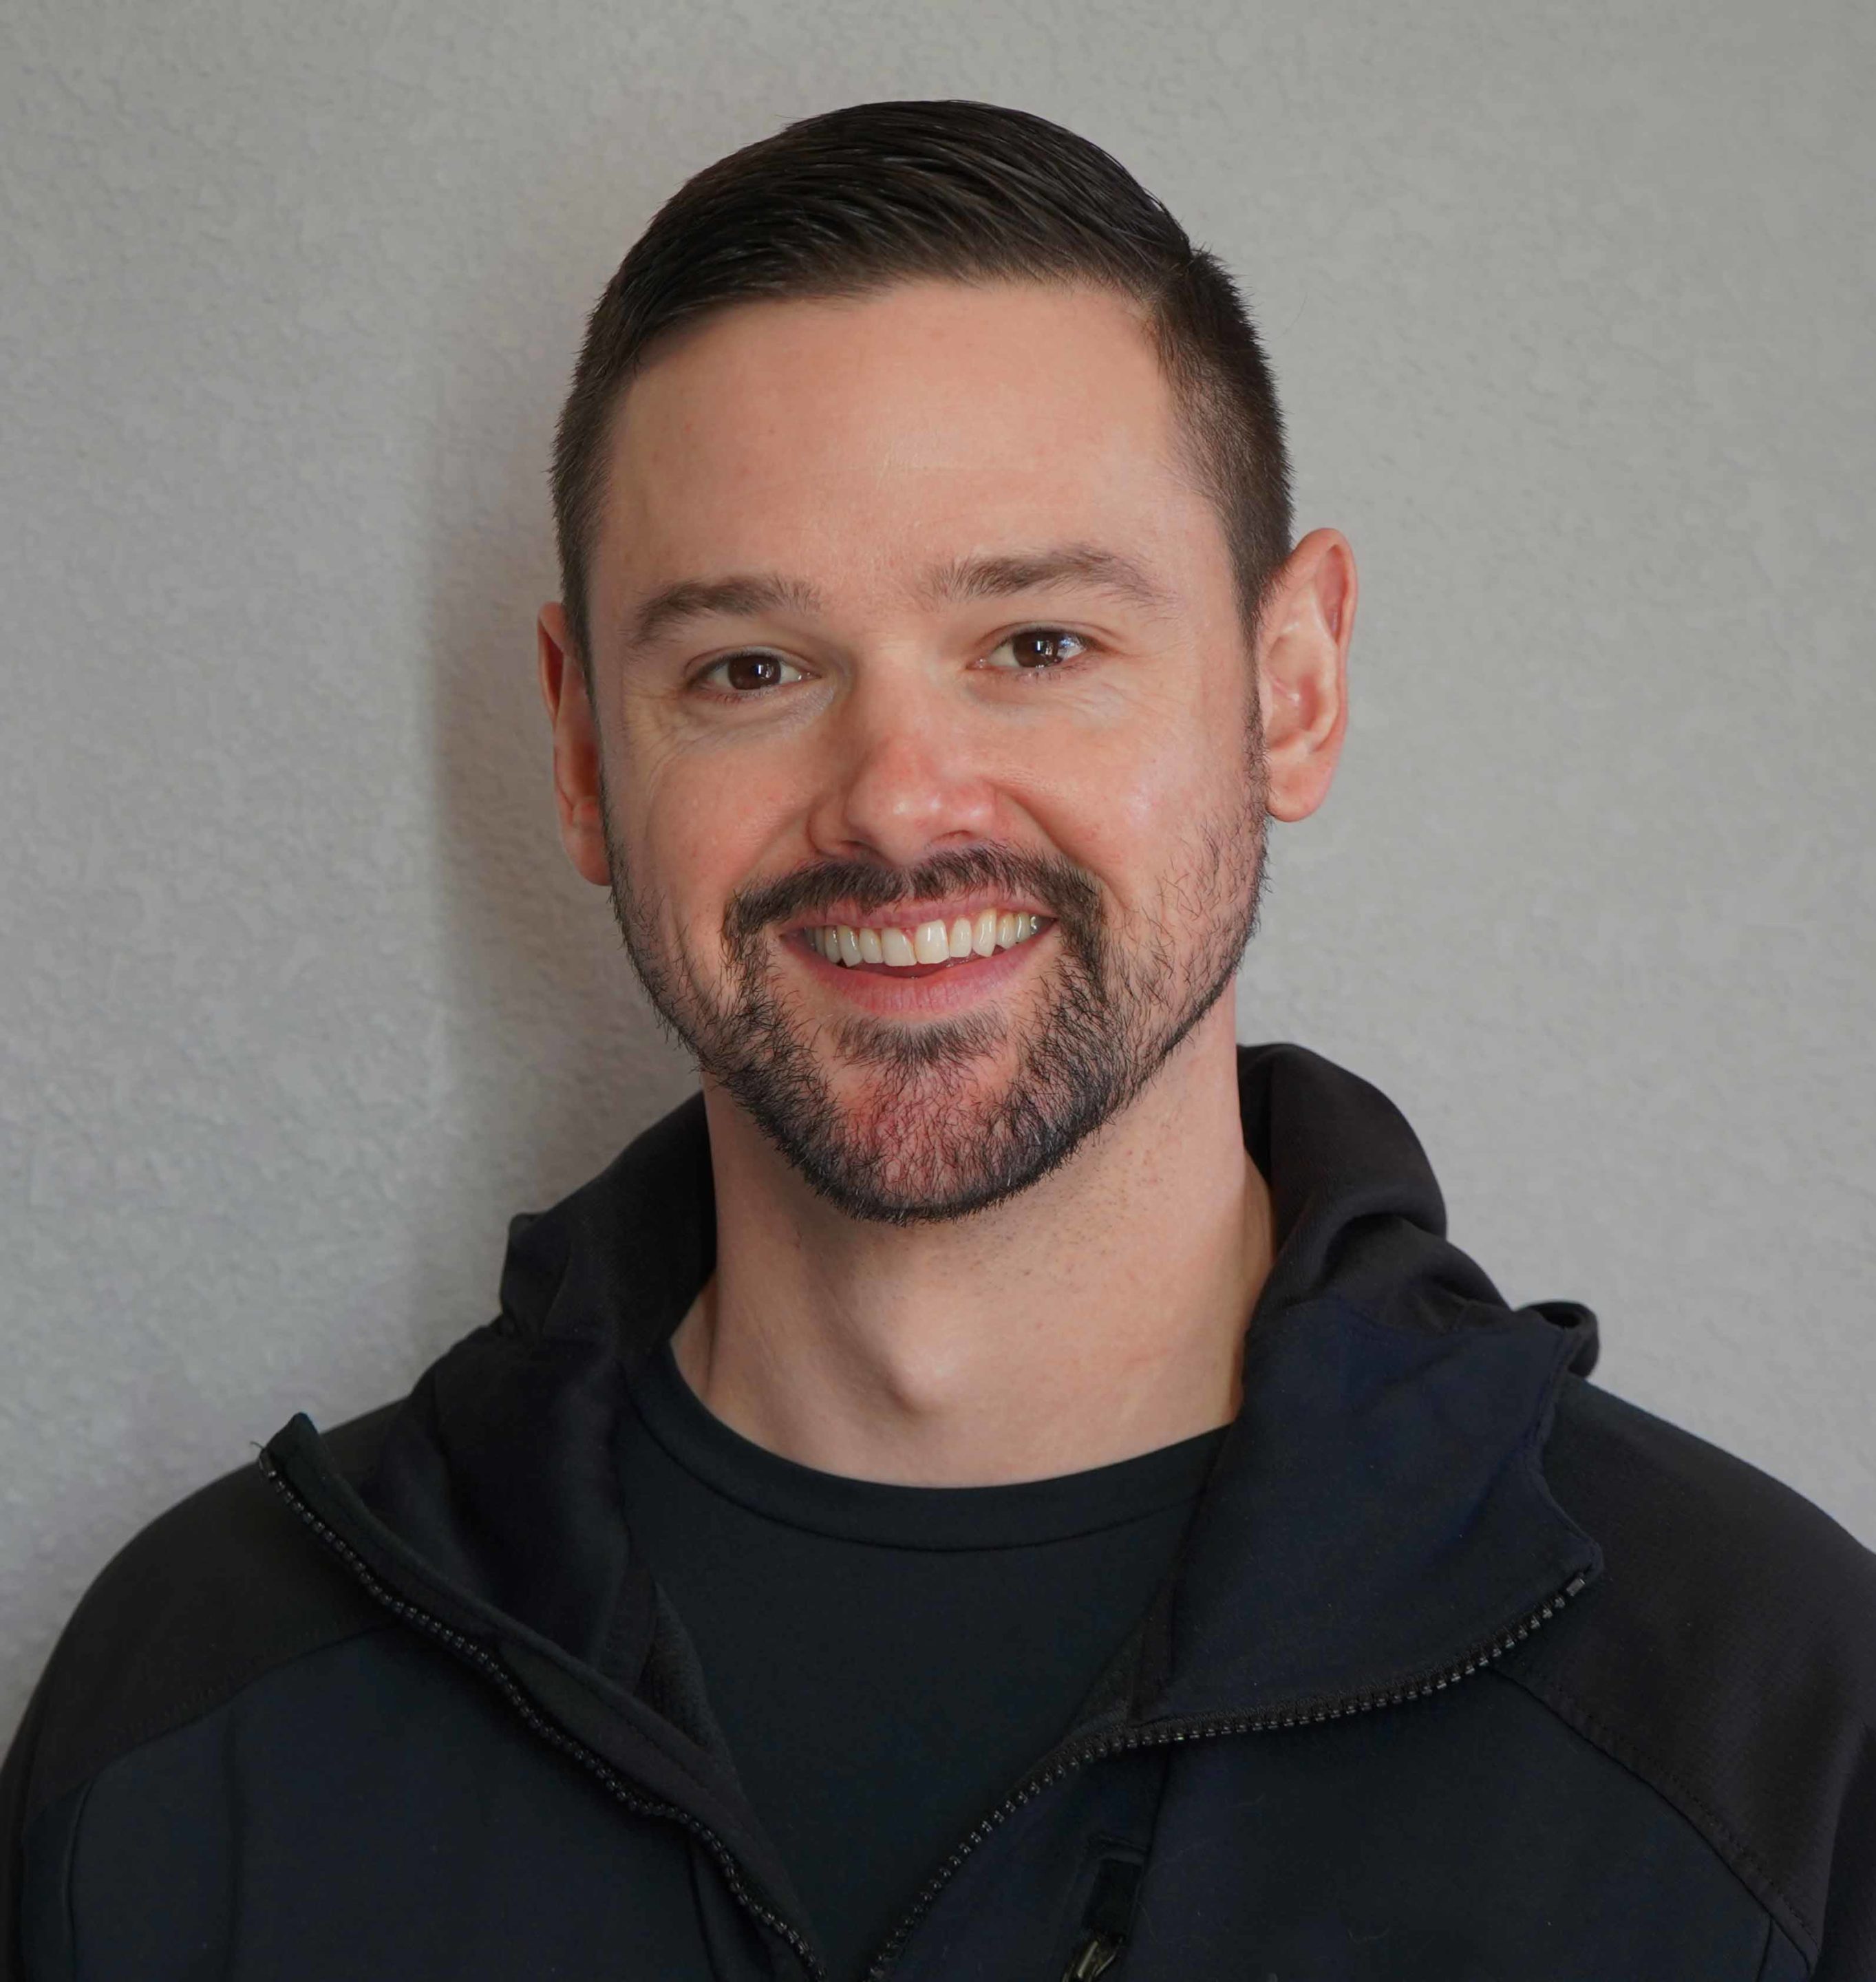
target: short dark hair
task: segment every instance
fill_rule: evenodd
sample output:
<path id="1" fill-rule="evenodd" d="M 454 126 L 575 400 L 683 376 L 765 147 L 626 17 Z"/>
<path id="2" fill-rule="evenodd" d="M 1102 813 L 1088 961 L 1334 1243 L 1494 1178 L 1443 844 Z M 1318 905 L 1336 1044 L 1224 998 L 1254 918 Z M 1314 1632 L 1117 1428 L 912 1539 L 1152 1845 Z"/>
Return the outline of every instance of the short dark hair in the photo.
<path id="1" fill-rule="evenodd" d="M 1032 112 L 970 100 L 893 100 L 846 106 L 795 122 L 699 171 L 663 204 L 627 255 L 593 309 L 556 435 L 552 481 L 565 610 L 586 686 L 593 691 L 587 599 L 589 562 L 606 494 L 609 415 L 663 333 L 746 301 L 861 296 L 908 280 L 1035 281 L 1098 285 L 1140 305 L 1177 412 L 1182 468 L 1217 509 L 1232 566 L 1240 624 L 1253 642 L 1267 588 L 1290 548 L 1291 500 L 1283 428 L 1267 362 L 1248 312 L 1229 273 L 1115 158 L 1093 142 Z"/>

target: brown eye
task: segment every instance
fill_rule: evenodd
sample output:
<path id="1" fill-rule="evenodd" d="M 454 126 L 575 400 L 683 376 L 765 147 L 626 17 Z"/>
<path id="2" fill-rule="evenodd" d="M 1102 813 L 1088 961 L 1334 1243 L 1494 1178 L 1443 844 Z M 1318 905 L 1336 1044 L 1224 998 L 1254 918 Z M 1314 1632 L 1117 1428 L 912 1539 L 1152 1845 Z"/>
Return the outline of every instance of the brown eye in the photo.
<path id="1" fill-rule="evenodd" d="M 1065 660 L 1080 659 L 1079 654 L 1063 655 L 1060 651 L 1063 642 L 1071 642 L 1079 648 L 1085 648 L 1088 643 L 1081 636 L 1063 629 L 1040 627 L 1022 629 L 1005 639 L 993 652 L 1010 649 L 1016 663 L 1016 667 L 993 668 L 992 671 L 1040 672 L 1063 666 Z"/>
<path id="2" fill-rule="evenodd" d="M 782 672 L 794 666 L 777 656 L 764 652 L 747 652 L 725 657 L 702 671 L 697 679 L 705 683 L 719 676 L 723 683 L 735 696 L 746 696 L 786 684 Z"/>

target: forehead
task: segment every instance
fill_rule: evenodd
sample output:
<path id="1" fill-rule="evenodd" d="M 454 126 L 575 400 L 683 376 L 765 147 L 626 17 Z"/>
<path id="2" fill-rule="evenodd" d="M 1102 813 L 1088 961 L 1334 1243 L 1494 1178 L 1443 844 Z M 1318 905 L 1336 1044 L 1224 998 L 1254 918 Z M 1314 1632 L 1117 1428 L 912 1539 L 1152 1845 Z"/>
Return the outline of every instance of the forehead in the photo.
<path id="1" fill-rule="evenodd" d="M 592 562 L 594 619 L 672 577 L 766 566 L 828 572 L 843 581 L 894 589 L 940 558 L 1015 542 L 1114 542 L 1172 570 L 1211 512 L 1179 474 L 1171 397 L 1135 306 L 1103 291 L 1058 286 L 917 282 L 855 299 L 765 301 L 734 307 L 676 335 L 621 399 L 609 438 L 608 489 Z"/>

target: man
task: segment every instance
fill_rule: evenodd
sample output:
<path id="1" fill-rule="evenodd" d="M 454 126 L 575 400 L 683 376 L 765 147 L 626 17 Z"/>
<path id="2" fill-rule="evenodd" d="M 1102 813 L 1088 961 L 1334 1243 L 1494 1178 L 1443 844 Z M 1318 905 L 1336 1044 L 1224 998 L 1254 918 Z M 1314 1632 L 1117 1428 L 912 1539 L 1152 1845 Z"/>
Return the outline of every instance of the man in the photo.
<path id="1" fill-rule="evenodd" d="M 259 1457 L 148 1528 L 98 1579 L 56 1651 L 7 1763 L 11 1960 L 31 1977 L 353 1977 L 1384 1978 L 1837 1981 L 1876 1975 L 1876 1563 L 1824 1514 L 1760 1472 L 1590 1386 L 1595 1317 L 1568 1300 L 1514 1310 L 1445 1234 L 1441 1196 L 1411 1129 L 1373 1086 L 1298 1045 L 1237 1046 L 1230 989 L 1257 916 L 1267 816 L 1300 821 L 1327 794 L 1344 732 L 1356 571 L 1337 532 L 1291 541 L 1281 425 L 1257 341 L 1224 273 L 1105 153 L 1041 119 L 980 104 L 872 104 L 808 120 L 699 174 L 657 216 L 594 311 L 555 456 L 564 592 L 537 632 L 562 839 L 579 872 L 610 890 L 633 963 L 703 1088 L 560 1206 L 513 1224 L 497 1320 L 463 1339 L 399 1403 L 323 1436 L 297 1415 Z"/>

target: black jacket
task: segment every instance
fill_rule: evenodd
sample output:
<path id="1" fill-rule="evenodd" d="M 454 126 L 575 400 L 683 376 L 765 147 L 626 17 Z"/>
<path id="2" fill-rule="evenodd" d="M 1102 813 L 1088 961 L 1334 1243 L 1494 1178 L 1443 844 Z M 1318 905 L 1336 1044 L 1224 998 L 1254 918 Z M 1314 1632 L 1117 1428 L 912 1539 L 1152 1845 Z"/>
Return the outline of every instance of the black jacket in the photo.
<path id="1" fill-rule="evenodd" d="M 873 1966 L 906 1982 L 1050 1982 L 1106 1972 L 1111 1982 L 1871 1982 L 1876 1954 L 1876 1560 L 1814 1506 L 1748 1465 L 1591 1385 L 1595 1316 L 1567 1300 L 1509 1310 L 1481 1269 L 1445 1240 L 1443 1200 L 1413 1132 L 1375 1088 L 1303 1048 L 1240 1049 L 1245 1139 L 1270 1185 L 1279 1250 L 1247 1332 L 1244 1394 L 1172 1577 L 1070 1731 L 943 1860 Z M 142 1530 L 97 1578 L 55 1648 L 1 1777 L 6 1973 L 40 1982 L 545 1977 L 747 1982 L 819 1970 L 786 1872 L 739 1788 L 682 1625 L 634 1555 L 610 1445 L 624 1368 L 671 1331 L 712 1266 L 715 1221 L 703 1108 L 693 1096 L 550 1213 L 513 1221 L 498 1317 L 442 1356 L 407 1399 L 322 1435 L 297 1415 L 248 1468 L 205 1487 Z"/>

